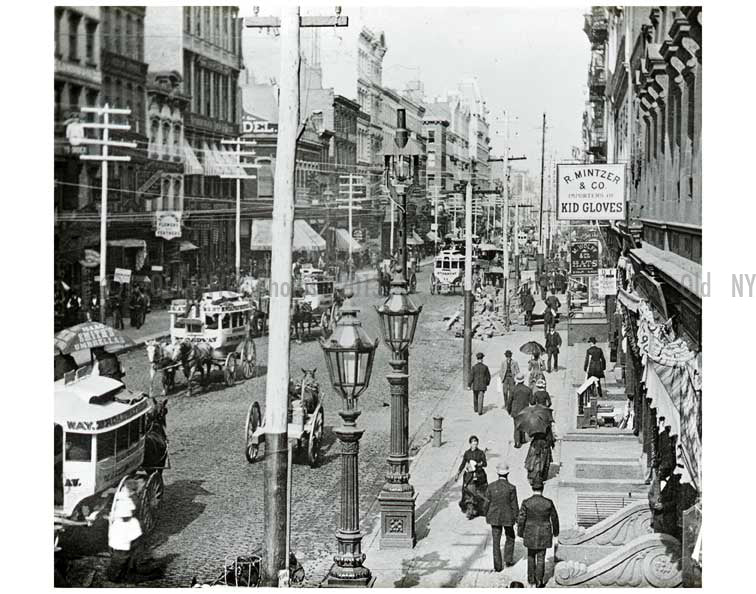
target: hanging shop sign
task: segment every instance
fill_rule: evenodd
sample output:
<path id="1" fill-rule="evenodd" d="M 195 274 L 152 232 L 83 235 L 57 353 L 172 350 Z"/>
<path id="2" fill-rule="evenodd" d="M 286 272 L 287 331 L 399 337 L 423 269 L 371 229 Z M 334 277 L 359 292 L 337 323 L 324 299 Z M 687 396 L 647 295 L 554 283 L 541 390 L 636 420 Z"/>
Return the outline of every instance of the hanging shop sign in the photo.
<path id="1" fill-rule="evenodd" d="M 617 294 L 617 272 L 616 268 L 600 268 L 598 272 L 598 287 L 599 295 L 603 297 L 615 295 Z"/>
<path id="2" fill-rule="evenodd" d="M 594 275 L 598 273 L 599 257 L 599 245 L 597 241 L 584 241 L 580 242 L 575 242 L 570 245 L 570 270 L 572 275 Z"/>
<path id="3" fill-rule="evenodd" d="M 114 275 L 114 281 L 120 283 L 128 284 L 131 280 L 132 271 L 129 269 L 115 268 Z"/>
<path id="4" fill-rule="evenodd" d="M 181 228 L 181 211 L 156 211 L 156 229 L 155 233 L 156 237 L 161 237 L 167 240 L 170 240 L 176 238 L 180 238 L 182 233 Z"/>
<path id="5" fill-rule="evenodd" d="M 625 219 L 625 181 L 626 173 L 624 164 L 557 164 L 557 218 L 564 221 L 585 220 L 598 220 L 605 221 Z"/>

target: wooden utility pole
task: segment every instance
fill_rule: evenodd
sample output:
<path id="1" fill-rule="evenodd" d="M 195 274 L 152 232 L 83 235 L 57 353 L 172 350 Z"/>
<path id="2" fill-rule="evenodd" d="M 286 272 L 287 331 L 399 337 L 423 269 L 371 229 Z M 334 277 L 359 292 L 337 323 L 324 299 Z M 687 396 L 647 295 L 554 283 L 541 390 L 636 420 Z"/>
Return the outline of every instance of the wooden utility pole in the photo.
<path id="1" fill-rule="evenodd" d="M 546 120 L 546 114 L 543 112 L 542 129 L 542 140 L 541 163 L 540 201 L 539 230 L 539 236 L 538 249 L 541 254 L 543 254 L 542 236 L 543 234 L 543 213 L 544 183 L 544 156 L 545 142 Z"/>
<path id="2" fill-rule="evenodd" d="M 257 166 L 242 162 L 242 157 L 253 157 L 257 155 L 254 149 L 247 151 L 242 151 L 242 146 L 254 146 L 257 144 L 254 140 L 246 141 L 238 138 L 234 140 L 221 140 L 222 145 L 229 145 L 235 147 L 236 162 L 235 171 L 230 174 L 220 176 L 221 178 L 232 179 L 236 179 L 236 208 L 235 231 L 235 259 L 236 283 L 240 283 L 241 243 L 240 223 L 241 199 L 241 179 L 256 179 L 256 175 L 250 175 L 246 174 L 245 168 Z"/>
<path id="3" fill-rule="evenodd" d="M 271 274 L 270 321 L 265 419 L 266 438 L 264 498 L 265 518 L 265 557 L 262 564 L 263 586 L 277 586 L 280 572 L 286 568 L 287 508 L 287 418 L 288 406 L 290 318 L 292 288 L 292 264 L 296 147 L 300 124 L 300 97 L 299 80 L 300 58 L 300 27 L 331 27 L 348 26 L 348 18 L 340 16 L 340 8 L 335 17 L 300 17 L 299 7 L 285 4 L 281 8 L 281 17 L 244 17 L 244 26 L 248 28 L 271 28 L 280 27 L 281 55 L 278 128 L 272 221 L 272 236 L 276 238 L 276 249 L 272 250 Z"/>
<path id="4" fill-rule="evenodd" d="M 110 115 L 120 115 L 127 116 L 131 114 L 131 109 L 120 109 L 111 107 L 106 103 L 104 107 L 84 107 L 80 110 L 85 113 L 94 113 L 103 118 L 102 123 L 76 123 L 71 126 L 79 127 L 67 130 L 67 136 L 73 146 L 84 144 L 100 145 L 102 149 L 100 154 L 91 155 L 85 154 L 80 156 L 80 160 L 87 160 L 100 161 L 102 170 L 101 181 L 101 211 L 99 277 L 100 322 L 105 324 L 107 311 L 108 285 L 106 273 L 107 239 L 108 181 L 108 161 L 117 161 L 126 162 L 130 161 L 131 156 L 117 156 L 109 154 L 109 147 L 136 148 L 136 142 L 116 141 L 109 139 L 109 133 L 116 130 L 127 131 L 131 129 L 130 124 L 115 124 L 110 121 Z M 84 137 L 84 129 L 102 129 L 102 140 Z"/>
<path id="5" fill-rule="evenodd" d="M 468 386 L 470 381 L 472 349 L 472 312 L 473 306 L 472 283 L 472 231 L 473 219 L 472 212 L 473 198 L 472 175 L 466 186 L 465 215 L 465 261 L 464 284 L 464 334 L 463 357 L 463 381 L 465 390 Z"/>

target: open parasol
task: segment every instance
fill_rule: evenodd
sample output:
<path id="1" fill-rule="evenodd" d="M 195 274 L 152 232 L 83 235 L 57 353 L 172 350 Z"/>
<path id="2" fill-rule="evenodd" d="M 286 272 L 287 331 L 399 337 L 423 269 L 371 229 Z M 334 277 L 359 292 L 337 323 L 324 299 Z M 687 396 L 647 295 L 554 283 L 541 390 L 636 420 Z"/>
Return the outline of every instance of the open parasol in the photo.
<path id="1" fill-rule="evenodd" d="M 545 348 L 539 343 L 535 341 L 529 341 L 521 346 L 519 350 L 524 354 L 533 355 L 536 351 L 540 354 L 545 353 Z"/>
<path id="2" fill-rule="evenodd" d="M 515 418 L 515 431 L 523 431 L 530 435 L 546 432 L 553 421 L 552 409 L 539 404 L 523 409 Z"/>
<path id="3" fill-rule="evenodd" d="M 99 322 L 88 321 L 71 327 L 58 332 L 55 336 L 54 343 L 62 354 L 69 354 L 77 351 L 99 347 L 106 347 L 123 348 L 136 345 L 133 340 L 121 332 Z"/>

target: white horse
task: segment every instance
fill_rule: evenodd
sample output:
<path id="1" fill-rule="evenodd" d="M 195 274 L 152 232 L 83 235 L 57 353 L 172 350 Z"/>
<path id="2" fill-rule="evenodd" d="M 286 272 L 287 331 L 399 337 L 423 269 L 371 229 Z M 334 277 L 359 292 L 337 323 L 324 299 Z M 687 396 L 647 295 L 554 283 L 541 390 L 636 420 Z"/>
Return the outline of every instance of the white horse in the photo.
<path id="1" fill-rule="evenodd" d="M 150 363 L 150 389 L 149 393 L 152 397 L 152 389 L 154 378 L 157 372 L 160 371 L 162 375 L 163 396 L 166 396 L 169 391 L 175 386 L 176 360 L 176 345 L 169 342 L 161 344 L 153 340 L 145 342 L 148 359 Z"/>

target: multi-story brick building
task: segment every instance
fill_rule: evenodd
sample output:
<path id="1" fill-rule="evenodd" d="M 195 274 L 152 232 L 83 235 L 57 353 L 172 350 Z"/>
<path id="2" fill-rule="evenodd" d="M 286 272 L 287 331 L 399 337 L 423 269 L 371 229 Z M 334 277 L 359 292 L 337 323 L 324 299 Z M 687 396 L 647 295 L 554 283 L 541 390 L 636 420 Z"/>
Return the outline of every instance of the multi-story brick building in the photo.
<path id="1" fill-rule="evenodd" d="M 238 6 L 150 7 L 146 11 L 145 52 L 147 61 L 155 71 L 176 71 L 181 75 L 185 91 L 191 98 L 183 117 L 184 148 L 190 167 L 185 171 L 184 184 L 185 227 L 186 239 L 199 248 L 198 259 L 200 276 L 208 277 L 220 271 L 228 271 L 233 264 L 235 235 L 233 217 L 227 216 L 235 210 L 235 182 L 220 176 L 235 171 L 230 151 L 224 148 L 220 141 L 237 137 L 241 129 L 239 74 L 242 68 L 241 47 L 241 23 L 237 18 Z"/>
<path id="2" fill-rule="evenodd" d="M 623 350 L 615 333 L 627 384 L 626 392 L 634 405 L 634 430 L 641 440 L 648 469 L 659 468 L 658 460 L 666 456 L 676 457 L 682 485 L 695 496 L 677 511 L 677 528 L 682 534 L 682 565 L 684 585 L 700 587 L 700 569 L 692 561 L 692 551 L 700 521 L 700 507 L 691 506 L 700 490 L 701 428 L 701 323 L 704 280 L 701 265 L 702 229 L 701 153 L 702 7 L 594 7 L 585 18 L 585 30 L 592 44 L 592 59 L 589 74 L 593 112 L 585 118 L 586 138 L 606 138 L 605 145 L 592 139 L 589 148 L 595 159 L 627 164 L 627 218 L 604 228 L 605 243 L 617 264 L 620 281 L 619 306 L 628 347 Z M 638 328 L 649 321 L 638 314 L 638 300 L 646 305 L 655 322 L 665 325 L 648 357 L 642 357 L 645 347 L 635 341 Z M 658 440 L 660 416 L 670 428 L 672 445 L 662 446 Z M 670 360 L 665 349 L 671 338 L 675 361 Z"/>

